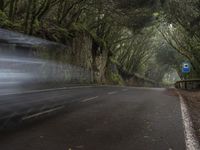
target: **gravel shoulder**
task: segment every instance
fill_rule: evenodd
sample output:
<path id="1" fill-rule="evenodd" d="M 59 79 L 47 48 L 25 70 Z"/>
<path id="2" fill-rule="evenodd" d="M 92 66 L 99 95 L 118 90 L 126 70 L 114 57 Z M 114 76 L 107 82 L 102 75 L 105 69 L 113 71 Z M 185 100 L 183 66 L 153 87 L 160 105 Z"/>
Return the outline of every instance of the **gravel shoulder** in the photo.
<path id="1" fill-rule="evenodd" d="M 183 96 L 185 100 L 188 107 L 191 118 L 193 123 L 194 129 L 196 133 L 199 143 L 200 141 L 200 90 L 196 91 L 186 91 L 180 90 L 181 95 Z"/>

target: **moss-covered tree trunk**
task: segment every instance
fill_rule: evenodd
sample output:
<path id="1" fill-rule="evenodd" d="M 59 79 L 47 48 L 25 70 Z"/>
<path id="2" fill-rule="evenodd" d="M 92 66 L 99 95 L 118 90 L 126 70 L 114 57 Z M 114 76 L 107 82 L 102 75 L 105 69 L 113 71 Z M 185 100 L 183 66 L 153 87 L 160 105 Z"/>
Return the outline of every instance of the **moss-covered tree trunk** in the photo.
<path id="1" fill-rule="evenodd" d="M 10 2 L 9 11 L 9 16 L 10 20 L 13 20 L 14 10 L 15 5 L 13 4 L 15 4 L 15 0 L 11 0 Z"/>
<path id="2" fill-rule="evenodd" d="M 30 11 L 31 9 L 33 0 L 29 0 L 27 4 L 26 16 L 24 22 L 24 32 L 27 33 L 28 33 L 29 25 L 29 21 L 31 13 Z"/>
<path id="3" fill-rule="evenodd" d="M 32 35 L 33 33 L 35 21 L 37 16 L 36 15 L 36 9 L 37 5 L 36 7 L 37 3 L 37 0 L 33 0 L 33 3 L 31 11 L 31 18 L 30 25 L 29 34 Z"/>

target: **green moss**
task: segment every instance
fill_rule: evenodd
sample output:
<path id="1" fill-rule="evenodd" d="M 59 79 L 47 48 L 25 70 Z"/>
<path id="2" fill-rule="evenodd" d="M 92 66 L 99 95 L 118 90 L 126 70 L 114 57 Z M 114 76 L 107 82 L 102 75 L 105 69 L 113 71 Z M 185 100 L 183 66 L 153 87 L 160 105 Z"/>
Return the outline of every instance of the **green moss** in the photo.
<path id="1" fill-rule="evenodd" d="M 84 26 L 83 24 L 75 23 L 71 25 L 69 31 L 73 32 L 71 33 L 82 32 L 87 33 L 87 34 L 91 36 L 91 37 L 102 49 L 106 49 L 106 41 L 103 39 L 97 36 L 95 32 L 91 31 Z"/>
<path id="2" fill-rule="evenodd" d="M 0 27 L 10 27 L 12 25 L 11 21 L 9 21 L 8 17 L 4 12 L 0 11 Z"/>
<path id="3" fill-rule="evenodd" d="M 110 76 L 110 82 L 114 83 L 112 84 L 123 85 L 124 84 L 123 80 L 120 75 L 115 73 L 111 73 Z"/>
<path id="4" fill-rule="evenodd" d="M 122 78 L 119 74 L 118 72 L 112 72 L 109 68 L 106 72 L 106 78 L 108 82 L 108 83 L 113 84 L 120 85 L 124 85 L 124 82 Z"/>
<path id="5" fill-rule="evenodd" d="M 120 66 L 120 64 L 114 57 L 110 57 L 109 59 L 110 63 L 117 65 L 115 66 Z"/>
<path id="6" fill-rule="evenodd" d="M 78 23 L 74 23 L 70 26 L 69 30 L 73 32 L 73 31 L 78 32 L 83 32 L 87 31 L 87 30 L 84 25 Z"/>
<path id="7" fill-rule="evenodd" d="M 19 32 L 22 26 L 20 23 L 16 22 L 15 23 L 10 21 L 8 17 L 5 13 L 0 10 L 0 27 L 8 29 L 17 30 L 19 30 Z"/>
<path id="8" fill-rule="evenodd" d="M 64 44 L 68 41 L 72 39 L 74 35 L 68 30 L 65 28 L 64 28 L 57 26 L 50 26 L 52 27 L 47 27 L 45 28 L 47 33 L 48 33 L 48 39 L 52 40 L 53 41 L 59 42 Z M 47 26 L 46 24 L 45 26 Z"/>
<path id="9" fill-rule="evenodd" d="M 37 31 L 40 29 L 40 23 L 37 19 L 34 24 L 34 30 Z"/>
<path id="10" fill-rule="evenodd" d="M 71 34 L 70 31 L 64 28 L 58 27 L 57 29 L 60 35 L 67 40 L 67 39 L 71 39 L 73 36 L 72 32 Z"/>

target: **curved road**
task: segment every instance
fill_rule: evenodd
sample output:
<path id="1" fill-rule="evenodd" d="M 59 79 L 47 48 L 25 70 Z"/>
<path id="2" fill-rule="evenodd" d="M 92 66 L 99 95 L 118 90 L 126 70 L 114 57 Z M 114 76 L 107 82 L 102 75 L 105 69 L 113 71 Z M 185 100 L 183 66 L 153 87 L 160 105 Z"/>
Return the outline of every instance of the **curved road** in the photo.
<path id="1" fill-rule="evenodd" d="M 179 98 L 174 92 L 166 89 L 152 88 L 134 88 L 124 87 L 101 86 L 97 87 L 81 87 L 67 88 L 52 90 L 35 91 L 18 94 L 0 95 L 0 118 L 2 128 L 9 126 L 17 125 L 17 129 L 13 131 L 0 134 L 0 149 L 3 150 L 185 150 L 185 145 L 184 132 Z"/>

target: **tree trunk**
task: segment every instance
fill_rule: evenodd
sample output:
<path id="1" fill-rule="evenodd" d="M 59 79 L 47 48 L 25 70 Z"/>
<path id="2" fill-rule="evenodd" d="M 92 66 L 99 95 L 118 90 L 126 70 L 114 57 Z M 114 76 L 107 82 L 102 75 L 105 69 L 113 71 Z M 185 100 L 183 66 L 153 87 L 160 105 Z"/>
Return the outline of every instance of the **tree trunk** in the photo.
<path id="1" fill-rule="evenodd" d="M 14 8 L 15 0 L 11 0 L 10 2 L 9 11 L 9 16 L 10 20 L 13 20 Z"/>
<path id="2" fill-rule="evenodd" d="M 24 32 L 27 33 L 28 31 L 29 25 L 30 11 L 32 4 L 32 0 L 28 0 L 27 7 L 26 16 L 24 26 Z"/>
<path id="3" fill-rule="evenodd" d="M 31 16 L 30 27 L 29 34 L 32 35 L 33 33 L 35 21 L 37 16 L 36 15 L 36 9 L 37 5 L 36 7 L 37 3 L 37 0 L 33 0 L 32 8 L 31 12 Z"/>
<path id="4" fill-rule="evenodd" d="M 37 20 L 42 20 L 42 18 L 46 15 L 47 15 L 51 5 L 51 0 L 49 0 L 48 2 L 47 0 L 46 6 L 45 4 L 43 10 L 39 13 L 37 18 L 39 19 Z"/>
<path id="5" fill-rule="evenodd" d="M 16 15 L 17 13 L 17 11 L 19 0 L 16 0 L 14 4 L 14 11 L 13 15 Z M 16 17 L 13 17 L 13 21 L 15 18 Z"/>

